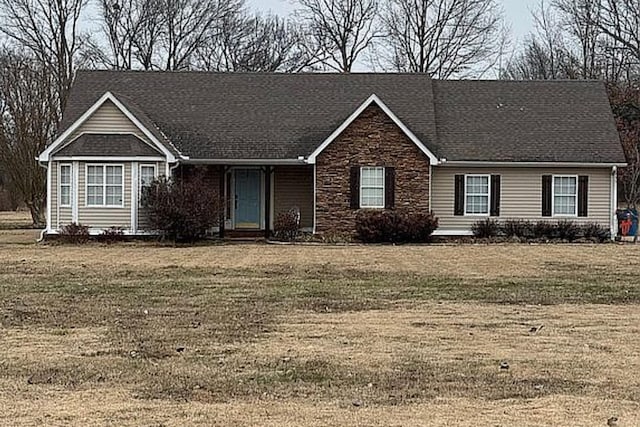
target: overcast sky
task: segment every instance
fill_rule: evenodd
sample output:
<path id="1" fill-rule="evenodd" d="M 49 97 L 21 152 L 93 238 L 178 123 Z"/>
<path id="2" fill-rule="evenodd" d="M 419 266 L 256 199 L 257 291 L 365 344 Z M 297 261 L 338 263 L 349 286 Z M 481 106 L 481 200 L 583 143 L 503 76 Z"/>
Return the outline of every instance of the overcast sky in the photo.
<path id="1" fill-rule="evenodd" d="M 533 30 L 533 24 L 530 12 L 530 9 L 535 7 L 539 2 L 539 0 L 497 0 L 502 3 L 505 10 L 506 17 L 511 26 L 514 37 L 519 40 Z M 255 9 L 265 11 L 272 11 L 279 14 L 284 15 L 288 14 L 293 9 L 292 0 L 248 0 L 248 3 L 252 5 Z"/>

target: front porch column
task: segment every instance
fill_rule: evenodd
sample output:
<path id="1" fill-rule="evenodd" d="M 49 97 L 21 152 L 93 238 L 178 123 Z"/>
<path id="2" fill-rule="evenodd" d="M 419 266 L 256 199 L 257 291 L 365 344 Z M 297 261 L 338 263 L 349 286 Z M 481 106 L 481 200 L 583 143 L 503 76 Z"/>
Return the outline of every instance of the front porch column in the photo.
<path id="1" fill-rule="evenodd" d="M 224 239 L 225 230 L 225 226 L 227 206 L 227 201 L 225 196 L 226 188 L 226 180 L 227 168 L 223 165 L 219 165 L 219 193 L 218 197 L 219 209 L 219 237 Z"/>
<path id="2" fill-rule="evenodd" d="M 264 168 L 265 174 L 265 204 L 264 202 L 265 210 L 265 238 L 268 239 L 270 238 L 271 204 L 271 191 L 272 193 L 271 184 L 271 176 L 273 172 L 273 167 L 268 166 Z"/>

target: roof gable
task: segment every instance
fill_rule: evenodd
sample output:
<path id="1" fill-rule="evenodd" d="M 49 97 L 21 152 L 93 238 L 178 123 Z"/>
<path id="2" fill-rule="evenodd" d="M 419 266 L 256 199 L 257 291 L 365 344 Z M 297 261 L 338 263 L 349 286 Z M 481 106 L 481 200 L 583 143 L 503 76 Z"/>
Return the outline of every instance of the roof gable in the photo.
<path id="1" fill-rule="evenodd" d="M 314 164 L 318 155 L 323 151 L 346 129 L 371 105 L 375 104 L 383 110 L 383 111 L 401 130 L 430 160 L 431 164 L 438 164 L 438 159 L 416 136 L 391 110 L 376 94 L 373 94 L 364 102 L 326 139 L 320 145 L 308 158 L 308 163 Z"/>
<path id="2" fill-rule="evenodd" d="M 158 140 L 156 136 L 145 127 L 136 116 L 119 101 L 111 92 L 107 91 L 80 116 L 73 123 L 69 124 L 53 143 L 49 145 L 45 151 L 40 154 L 38 160 L 42 162 L 47 162 L 53 153 L 70 140 L 74 135 L 99 109 L 109 102 L 113 103 L 140 132 L 153 143 L 158 150 L 165 156 L 169 162 L 175 162 L 175 156 Z"/>

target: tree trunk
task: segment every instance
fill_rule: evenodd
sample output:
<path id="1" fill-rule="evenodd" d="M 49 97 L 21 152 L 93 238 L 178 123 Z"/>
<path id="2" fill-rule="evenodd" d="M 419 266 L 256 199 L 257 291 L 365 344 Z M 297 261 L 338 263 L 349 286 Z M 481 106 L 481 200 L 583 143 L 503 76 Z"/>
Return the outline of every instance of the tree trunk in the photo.
<path id="1" fill-rule="evenodd" d="M 41 201 L 25 201 L 26 204 L 30 211 L 32 219 L 32 225 L 37 228 L 42 228 L 46 226 L 46 223 L 44 209 L 44 203 Z"/>

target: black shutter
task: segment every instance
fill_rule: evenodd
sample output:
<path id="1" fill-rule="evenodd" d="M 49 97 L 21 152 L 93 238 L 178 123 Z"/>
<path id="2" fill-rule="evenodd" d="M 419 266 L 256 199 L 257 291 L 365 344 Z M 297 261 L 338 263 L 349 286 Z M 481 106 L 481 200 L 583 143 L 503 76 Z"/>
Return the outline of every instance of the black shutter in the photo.
<path id="1" fill-rule="evenodd" d="M 578 217 L 588 217 L 588 204 L 589 182 L 589 176 L 579 176 L 578 183 Z"/>
<path id="2" fill-rule="evenodd" d="M 501 175 L 491 175 L 491 184 L 490 207 L 490 216 L 495 217 L 499 217 L 500 215 L 501 179 Z"/>
<path id="3" fill-rule="evenodd" d="M 360 166 L 355 166 L 350 168 L 350 209 L 360 209 Z"/>
<path id="4" fill-rule="evenodd" d="M 465 183 L 465 175 L 455 175 L 455 190 L 454 213 L 455 216 L 464 216 L 464 205 Z"/>
<path id="5" fill-rule="evenodd" d="M 393 209 L 395 206 L 395 168 L 391 167 L 385 167 L 384 172 L 385 170 L 385 209 Z"/>
<path id="6" fill-rule="evenodd" d="M 542 175 L 542 217 L 552 217 L 552 175 Z"/>

